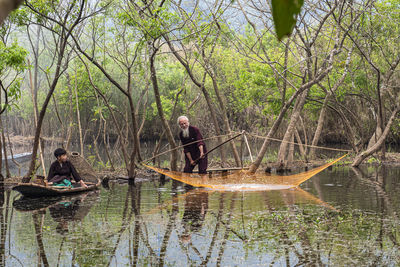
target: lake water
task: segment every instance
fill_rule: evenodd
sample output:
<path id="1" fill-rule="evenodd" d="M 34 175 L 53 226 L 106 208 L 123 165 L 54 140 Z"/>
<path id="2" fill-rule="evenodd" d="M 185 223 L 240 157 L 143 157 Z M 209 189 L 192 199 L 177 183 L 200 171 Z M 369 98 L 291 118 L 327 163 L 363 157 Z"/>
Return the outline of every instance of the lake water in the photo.
<path id="1" fill-rule="evenodd" d="M 191 189 L 170 180 L 162 183 L 158 180 L 138 183 L 134 186 L 112 183 L 109 189 L 102 188 L 96 192 L 69 197 L 44 200 L 26 200 L 14 191 L 6 191 L 0 195 L 1 212 L 0 265 L 5 266 L 297 266 L 398 266 L 400 262 L 400 221 L 398 217 L 400 210 L 400 168 L 372 168 L 354 169 L 347 167 L 334 167 L 315 176 L 301 185 L 300 189 L 258 192 L 216 192 L 203 189 Z"/>

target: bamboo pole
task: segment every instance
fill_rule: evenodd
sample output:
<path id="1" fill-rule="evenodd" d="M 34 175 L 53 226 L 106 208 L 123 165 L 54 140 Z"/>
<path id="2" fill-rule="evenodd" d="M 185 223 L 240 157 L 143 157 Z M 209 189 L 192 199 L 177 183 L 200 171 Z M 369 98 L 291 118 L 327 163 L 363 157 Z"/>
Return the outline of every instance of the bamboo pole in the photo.
<path id="1" fill-rule="evenodd" d="M 248 142 L 246 134 L 243 134 L 243 137 L 246 144 L 247 148 L 249 152 L 250 158 L 252 163 L 254 162 L 250 147 Z"/>

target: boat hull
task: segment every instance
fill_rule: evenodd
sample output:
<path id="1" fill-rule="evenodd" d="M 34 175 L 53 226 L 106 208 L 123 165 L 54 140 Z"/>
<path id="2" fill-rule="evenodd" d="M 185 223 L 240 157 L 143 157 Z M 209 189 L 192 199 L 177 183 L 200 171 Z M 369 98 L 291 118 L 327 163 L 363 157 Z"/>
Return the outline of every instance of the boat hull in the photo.
<path id="1" fill-rule="evenodd" d="M 87 188 L 83 187 L 66 187 L 46 186 L 38 184 L 32 183 L 20 183 L 12 188 L 13 190 L 17 191 L 23 195 L 29 197 L 33 198 L 42 197 L 49 197 L 67 195 L 72 194 L 76 194 L 84 192 L 91 191 L 98 189 L 102 181 L 98 180 L 96 184 L 92 183 L 87 183 L 88 187 Z"/>

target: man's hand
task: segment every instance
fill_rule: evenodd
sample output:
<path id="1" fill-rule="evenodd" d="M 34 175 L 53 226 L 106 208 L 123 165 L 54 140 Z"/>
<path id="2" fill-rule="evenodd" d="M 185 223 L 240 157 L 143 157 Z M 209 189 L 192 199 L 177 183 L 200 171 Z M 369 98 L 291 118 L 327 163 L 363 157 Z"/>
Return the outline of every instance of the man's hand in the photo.
<path id="1" fill-rule="evenodd" d="M 83 187 L 87 188 L 88 187 L 84 182 L 83 180 L 80 180 L 80 185 Z"/>
<path id="2" fill-rule="evenodd" d="M 203 159 L 205 155 L 204 154 L 204 150 L 203 145 L 201 145 L 199 146 L 200 154 L 200 159 Z"/>
<path id="3" fill-rule="evenodd" d="M 196 165 L 195 161 L 191 159 L 190 162 L 190 163 L 192 166 Z"/>

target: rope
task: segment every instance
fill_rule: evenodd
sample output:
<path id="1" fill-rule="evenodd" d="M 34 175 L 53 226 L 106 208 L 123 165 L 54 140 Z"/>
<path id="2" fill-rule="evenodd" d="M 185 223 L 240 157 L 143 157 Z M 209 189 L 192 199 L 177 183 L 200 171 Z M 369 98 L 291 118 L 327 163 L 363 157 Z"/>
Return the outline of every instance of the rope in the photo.
<path id="1" fill-rule="evenodd" d="M 230 136 L 233 134 L 242 134 L 244 133 L 242 132 L 231 131 L 231 133 L 227 134 L 210 137 L 201 139 L 202 140 L 197 140 L 187 144 L 178 146 L 172 149 L 162 152 L 151 157 L 147 159 L 141 161 L 141 163 L 147 162 L 155 158 L 173 151 L 198 142 L 203 141 L 209 140 L 217 138 Z M 319 146 L 302 144 L 294 142 L 288 141 L 284 141 L 280 139 L 272 138 L 261 136 L 247 132 L 243 134 L 246 134 L 253 137 L 261 139 L 268 139 L 273 141 L 282 142 L 289 143 L 287 144 L 302 145 L 308 147 L 321 149 L 335 151 L 347 152 L 351 152 L 354 150 L 339 149 L 335 148 L 331 148 Z"/>
<path id="2" fill-rule="evenodd" d="M 222 137 L 230 136 L 237 132 L 231 132 L 231 133 L 223 135 L 216 136 L 205 138 L 191 142 L 187 144 L 178 146 L 174 148 L 168 150 L 155 155 L 147 159 L 141 161 L 141 163 L 143 163 L 151 160 L 155 158 L 168 153 L 175 150 L 182 148 L 186 146 L 188 146 L 192 144 L 199 143 L 197 142 L 209 140 Z"/>
<path id="3" fill-rule="evenodd" d="M 272 138 L 261 136 L 254 134 L 246 132 L 247 135 L 252 136 L 256 138 L 263 139 L 268 139 L 274 141 L 282 142 L 297 145 L 302 145 L 308 147 L 323 149 L 328 150 L 346 152 L 351 152 L 354 150 L 339 149 L 335 148 L 331 148 L 319 146 L 302 144 L 294 142 L 288 141 L 284 141 L 280 139 Z M 240 133 L 238 132 L 232 132 L 235 133 Z"/>

